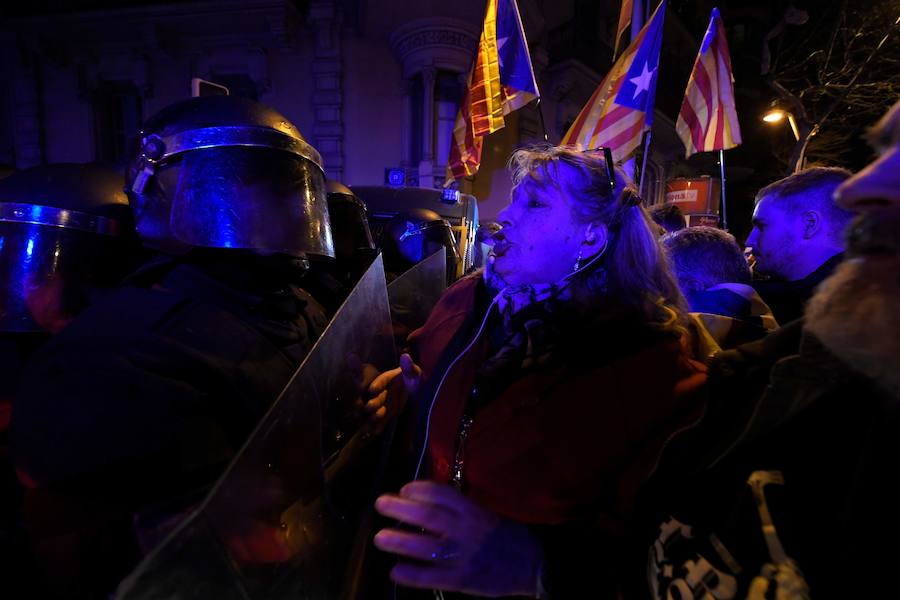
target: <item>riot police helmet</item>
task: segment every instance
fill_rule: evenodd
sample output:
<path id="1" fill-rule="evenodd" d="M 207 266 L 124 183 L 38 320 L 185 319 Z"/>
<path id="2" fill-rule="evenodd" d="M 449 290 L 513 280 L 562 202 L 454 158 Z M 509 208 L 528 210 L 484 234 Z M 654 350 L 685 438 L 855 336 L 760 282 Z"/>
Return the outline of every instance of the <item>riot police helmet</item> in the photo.
<path id="1" fill-rule="evenodd" d="M 453 231 L 448 221 L 442 218 L 433 210 L 421 208 L 413 208 L 396 215 L 386 224 L 382 233 L 381 246 L 387 269 L 398 274 L 408 269 L 437 251 L 442 247 L 446 248 L 448 275 L 452 280 L 460 260 L 459 251 Z"/>
<path id="2" fill-rule="evenodd" d="M 121 171 L 95 164 L 51 164 L 18 171 L 0 180 L 0 331 L 11 332 L 56 331 L 87 306 L 93 290 L 117 284 L 135 265 L 139 257 L 140 244 L 136 238 Z"/>
<path id="3" fill-rule="evenodd" d="M 346 186 L 330 179 L 327 183 L 327 197 L 330 220 L 335 253 L 335 257 L 338 261 L 347 263 L 374 258 L 376 251 L 375 246 L 368 222 L 367 215 L 367 208 L 364 202 Z"/>
<path id="4" fill-rule="evenodd" d="M 323 164 L 320 155 L 287 118 L 274 109 L 247 99 L 230 96 L 196 97 L 168 106 L 145 122 L 140 133 L 139 146 L 128 168 L 125 185 L 132 202 L 138 234 L 146 246 L 171 254 L 183 254 L 194 248 L 246 249 L 265 254 L 280 253 L 302 258 L 312 255 L 334 256 L 327 204 Z"/>

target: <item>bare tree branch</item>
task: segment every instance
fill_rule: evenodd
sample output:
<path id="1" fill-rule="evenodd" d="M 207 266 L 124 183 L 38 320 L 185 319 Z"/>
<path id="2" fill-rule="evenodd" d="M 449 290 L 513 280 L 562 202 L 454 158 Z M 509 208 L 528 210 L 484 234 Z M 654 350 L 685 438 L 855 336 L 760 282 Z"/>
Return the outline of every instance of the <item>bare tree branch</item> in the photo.
<path id="1" fill-rule="evenodd" d="M 775 57 L 770 84 L 797 117 L 798 125 L 804 122 L 808 125 L 788 159 L 789 166 L 805 152 L 812 159 L 854 165 L 854 153 L 861 130 L 875 121 L 900 95 L 900 36 L 893 31 L 900 16 L 900 0 L 880 0 L 856 8 L 854 3 L 843 2 L 835 12 L 824 7 L 811 30 L 803 31 L 803 27 L 787 28 L 781 34 L 785 39 L 783 55 Z"/>

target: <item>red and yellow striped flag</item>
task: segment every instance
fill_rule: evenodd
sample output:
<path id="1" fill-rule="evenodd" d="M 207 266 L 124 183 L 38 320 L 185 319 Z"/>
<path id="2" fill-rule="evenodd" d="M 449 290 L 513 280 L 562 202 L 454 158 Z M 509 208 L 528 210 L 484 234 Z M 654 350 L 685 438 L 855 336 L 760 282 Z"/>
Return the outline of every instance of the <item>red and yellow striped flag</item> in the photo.
<path id="1" fill-rule="evenodd" d="M 699 152 L 729 149 L 741 144 L 741 134 L 736 112 L 731 65 L 725 32 L 718 9 L 713 8 L 710 22 L 694 65 L 676 125 L 676 131 L 686 147 L 686 157 Z"/>
<path id="2" fill-rule="evenodd" d="M 633 0 L 623 0 L 621 5 L 615 40 L 614 57 L 618 52 L 621 43 L 621 38 L 625 31 L 631 23 L 633 8 Z"/>
<path id="3" fill-rule="evenodd" d="M 480 167 L 483 137 L 505 126 L 505 115 L 520 108 L 539 96 L 522 23 L 515 0 L 488 0 L 483 29 L 475 62 L 468 76 L 467 87 L 460 106 L 452 137 L 445 186 L 460 178 L 474 175 Z"/>
<path id="4" fill-rule="evenodd" d="M 604 146 L 611 148 L 615 160 L 620 161 L 626 158 L 640 145 L 643 132 L 650 128 L 652 121 L 656 82 L 662 38 L 666 1 L 662 0 L 651 18 L 604 78 L 561 141 L 562 145 L 576 145 L 586 149 Z"/>

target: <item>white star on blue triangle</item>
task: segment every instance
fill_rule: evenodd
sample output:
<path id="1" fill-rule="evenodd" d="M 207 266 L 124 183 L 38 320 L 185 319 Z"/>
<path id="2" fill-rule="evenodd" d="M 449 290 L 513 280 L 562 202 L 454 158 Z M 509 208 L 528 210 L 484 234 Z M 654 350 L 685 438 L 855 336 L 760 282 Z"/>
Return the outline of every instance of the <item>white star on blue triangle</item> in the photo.
<path id="1" fill-rule="evenodd" d="M 653 79 L 653 74 L 656 70 L 655 68 L 648 70 L 648 65 L 646 62 L 643 66 L 641 74 L 628 80 L 635 84 L 635 90 L 633 94 L 633 99 L 637 99 L 640 94 L 649 90 Z"/>

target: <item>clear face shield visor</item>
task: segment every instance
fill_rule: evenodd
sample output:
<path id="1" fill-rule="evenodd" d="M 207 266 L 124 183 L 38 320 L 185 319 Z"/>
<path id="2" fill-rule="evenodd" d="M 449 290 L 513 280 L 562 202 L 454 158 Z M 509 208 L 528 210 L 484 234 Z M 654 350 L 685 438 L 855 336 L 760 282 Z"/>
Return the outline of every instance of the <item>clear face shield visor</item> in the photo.
<path id="1" fill-rule="evenodd" d="M 460 257 L 456 240 L 448 221 L 438 220 L 417 224 L 408 221 L 405 231 L 400 235 L 398 242 L 398 249 L 403 258 L 413 264 L 417 264 L 430 256 L 442 247 L 446 249 L 447 273 L 451 274 L 456 272 L 456 268 L 460 261 Z"/>
<path id="2" fill-rule="evenodd" d="M 143 195 L 152 177 L 160 195 L 168 199 L 168 232 L 180 243 L 194 247 L 240 248 L 283 253 L 296 256 L 319 255 L 335 257 L 326 198 L 325 178 L 318 152 L 304 141 L 271 129 L 259 127 L 212 127 L 192 130 L 165 137 L 152 135 L 144 138 L 139 170 L 130 186 L 137 199 L 135 208 L 139 232 L 142 225 L 142 212 L 151 200 Z M 177 177 L 167 177 L 164 168 L 169 165 L 178 166 Z M 247 178 L 247 163 L 250 159 L 257 161 L 252 178 Z M 271 149 L 279 152 L 253 156 L 252 149 Z"/>
<path id="3" fill-rule="evenodd" d="M 365 205 L 355 197 L 342 194 L 329 194 L 329 212 L 334 240 L 336 257 L 341 260 L 350 261 L 358 259 L 359 255 L 370 255 L 374 257 L 376 253 L 374 241 L 369 227 Z"/>
<path id="4" fill-rule="evenodd" d="M 33 204 L 0 202 L 0 332 L 31 332 L 47 330 L 49 321 L 72 316 L 81 309 L 77 292 L 80 286 L 99 283 L 105 278 L 101 265 L 111 252 L 117 252 L 120 230 L 118 221 L 85 213 Z"/>

